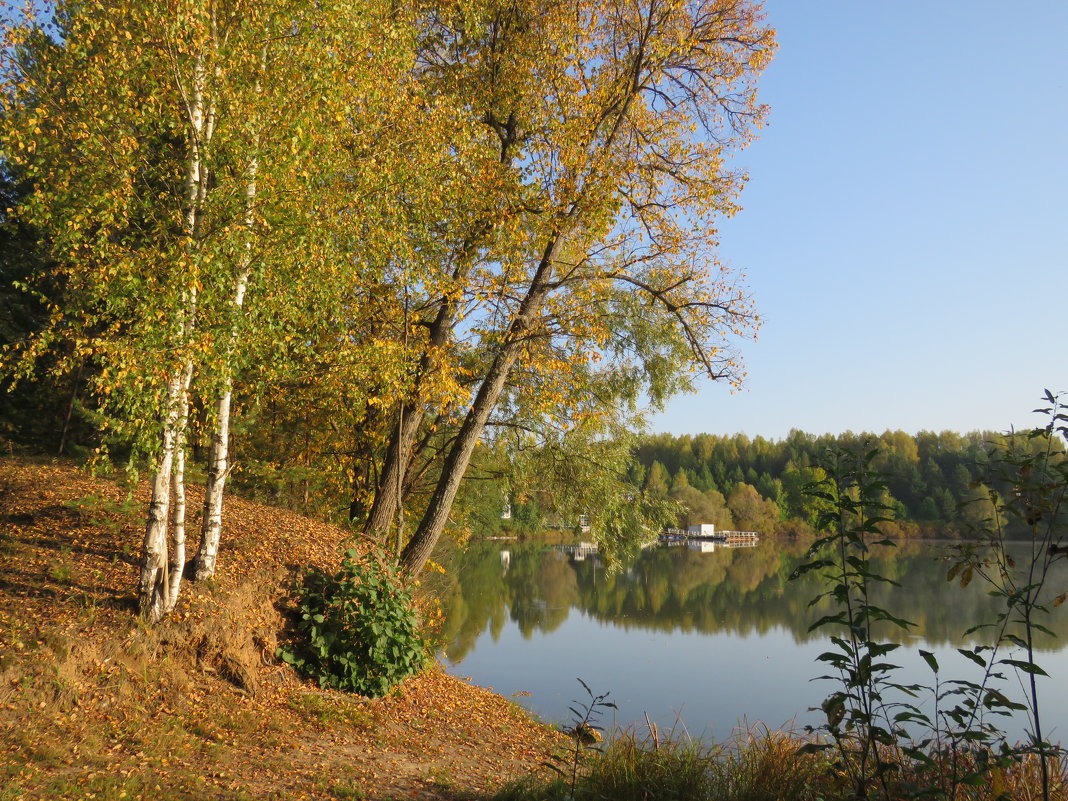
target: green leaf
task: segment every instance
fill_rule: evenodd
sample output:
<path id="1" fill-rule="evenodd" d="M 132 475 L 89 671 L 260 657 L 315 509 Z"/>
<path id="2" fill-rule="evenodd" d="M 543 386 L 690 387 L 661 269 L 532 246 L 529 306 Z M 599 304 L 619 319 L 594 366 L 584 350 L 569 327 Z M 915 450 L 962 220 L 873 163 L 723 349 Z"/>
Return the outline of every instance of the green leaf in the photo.
<path id="1" fill-rule="evenodd" d="M 1022 660 L 1012 659 L 1005 658 L 998 661 L 998 664 L 1005 664 L 1010 665 L 1028 674 L 1042 676 L 1049 676 L 1044 670 L 1036 664 Z"/>
<path id="2" fill-rule="evenodd" d="M 919 648 L 919 653 L 928 665 L 932 672 L 937 673 L 939 672 L 939 666 L 934 654 L 930 652 Z"/>
<path id="3" fill-rule="evenodd" d="M 981 657 L 978 653 L 962 649 L 957 649 L 960 654 L 966 658 L 974 662 L 981 667 L 986 668 L 987 666 L 987 661 Z"/>

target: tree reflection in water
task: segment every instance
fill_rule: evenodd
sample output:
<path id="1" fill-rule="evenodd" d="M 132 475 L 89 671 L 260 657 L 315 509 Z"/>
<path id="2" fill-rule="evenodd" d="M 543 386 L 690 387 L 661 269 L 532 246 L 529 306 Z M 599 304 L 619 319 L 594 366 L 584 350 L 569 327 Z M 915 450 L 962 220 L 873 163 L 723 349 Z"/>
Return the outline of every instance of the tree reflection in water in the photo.
<path id="1" fill-rule="evenodd" d="M 801 559 L 806 545 L 788 541 L 763 541 L 753 548 L 714 547 L 710 553 L 683 546 L 650 548 L 610 570 L 596 553 L 530 542 L 474 542 L 465 550 L 437 554 L 448 570 L 431 587 L 446 609 L 444 640 L 450 660 L 460 661 L 486 631 L 496 640 L 509 619 L 517 625 L 524 638 L 555 631 L 574 611 L 597 621 L 624 629 L 637 628 L 667 632 L 729 633 L 739 635 L 762 634 L 776 627 L 790 632 L 798 644 L 825 636 L 807 631 L 811 622 L 831 610 L 828 601 L 808 606 L 818 590 L 815 576 L 789 583 L 788 576 Z M 902 587 L 877 586 L 872 601 L 917 624 L 909 635 L 932 645 L 958 647 L 982 637 L 979 631 L 967 642 L 960 637 L 971 626 L 994 619 L 1002 602 L 986 594 L 978 582 L 965 588 L 945 582 L 946 566 L 940 558 L 944 545 L 910 541 L 897 548 L 878 548 L 872 559 L 873 571 L 899 582 Z M 1050 586 L 1063 587 L 1068 580 L 1068 565 L 1061 562 Z M 1048 624 L 1059 636 L 1068 632 L 1063 616 L 1054 614 Z M 1044 636 L 1038 646 L 1047 651 L 1064 647 L 1065 641 Z"/>

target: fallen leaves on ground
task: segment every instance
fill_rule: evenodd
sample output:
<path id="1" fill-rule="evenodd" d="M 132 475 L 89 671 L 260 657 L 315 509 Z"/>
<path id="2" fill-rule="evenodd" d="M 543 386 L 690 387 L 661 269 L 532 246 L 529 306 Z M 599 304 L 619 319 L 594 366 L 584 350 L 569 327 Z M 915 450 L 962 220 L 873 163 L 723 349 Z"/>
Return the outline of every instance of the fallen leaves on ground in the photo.
<path id="1" fill-rule="evenodd" d="M 287 593 L 297 572 L 308 565 L 336 568 L 345 531 L 292 513 L 230 498 L 217 578 L 197 584 L 186 583 L 176 612 L 153 628 L 136 619 L 134 602 L 146 485 L 129 490 L 114 481 L 92 477 L 71 464 L 0 458 L 0 782 L 18 798 L 392 798 L 447 799 L 477 798 L 522 773 L 537 769 L 562 743 L 562 735 L 532 720 L 508 700 L 432 668 L 405 683 L 393 696 L 378 701 L 317 688 L 274 660 L 274 650 L 292 602 Z M 188 508 L 199 509 L 199 496 L 192 490 Z"/>

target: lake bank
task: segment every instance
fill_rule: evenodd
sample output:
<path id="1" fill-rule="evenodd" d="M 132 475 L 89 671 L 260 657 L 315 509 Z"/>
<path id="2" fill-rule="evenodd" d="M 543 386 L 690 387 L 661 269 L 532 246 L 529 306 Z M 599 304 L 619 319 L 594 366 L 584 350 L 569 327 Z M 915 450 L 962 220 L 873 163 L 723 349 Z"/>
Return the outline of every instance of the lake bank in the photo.
<path id="1" fill-rule="evenodd" d="M 245 799 L 488 799 L 510 778 L 538 773 L 542 764 L 572 743 L 500 694 L 432 669 L 405 683 L 395 695 L 376 701 L 316 688 L 273 660 L 273 642 L 283 625 L 278 607 L 295 564 L 334 565 L 344 532 L 294 514 L 233 499 L 218 579 L 186 587 L 177 613 L 153 629 L 142 626 L 132 612 L 141 519 L 123 504 L 124 491 L 112 482 L 89 478 L 73 466 L 0 459 L 0 750 L 0 799 L 92 798 Z M 769 754 L 784 769 L 799 764 L 788 747 Z M 583 756 L 583 771 L 601 769 L 592 756 Z"/>
<path id="2" fill-rule="evenodd" d="M 272 651 L 284 623 L 277 603 L 286 596 L 293 565 L 335 565 L 344 531 L 286 512 L 232 498 L 218 577 L 204 584 L 187 584 L 175 614 L 154 628 L 144 628 L 134 614 L 136 559 L 142 535 L 140 511 L 124 503 L 125 491 L 111 481 L 91 478 L 72 465 L 0 458 L 0 753 L 0 797 L 6 799 L 161 797 L 178 799 L 405 798 L 448 799 L 486 795 L 510 778 L 535 770 L 557 750 L 564 738 L 501 696 L 430 668 L 385 699 L 372 700 L 318 688 L 275 661 Z"/>

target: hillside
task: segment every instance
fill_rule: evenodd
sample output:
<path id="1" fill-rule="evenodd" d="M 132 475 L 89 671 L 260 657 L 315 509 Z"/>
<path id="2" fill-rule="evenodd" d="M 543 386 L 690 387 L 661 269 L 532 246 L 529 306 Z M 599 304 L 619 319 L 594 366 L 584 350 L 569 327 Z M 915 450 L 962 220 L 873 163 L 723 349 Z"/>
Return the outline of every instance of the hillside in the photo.
<path id="1" fill-rule="evenodd" d="M 177 612 L 158 626 L 148 629 L 135 616 L 134 598 L 145 486 L 127 503 L 125 490 L 111 481 L 89 477 L 70 464 L 42 463 L 0 458 L 0 773 L 0 799 L 70 798 L 257 799 L 409 798 L 450 799 L 476 797 L 543 762 L 560 742 L 560 735 L 533 721 L 510 701 L 432 669 L 406 683 L 393 697 L 376 701 L 323 690 L 301 679 L 272 656 L 284 629 L 288 587 L 300 566 L 333 564 L 345 532 L 294 514 L 233 498 L 217 579 L 197 585 L 186 583 Z"/>

